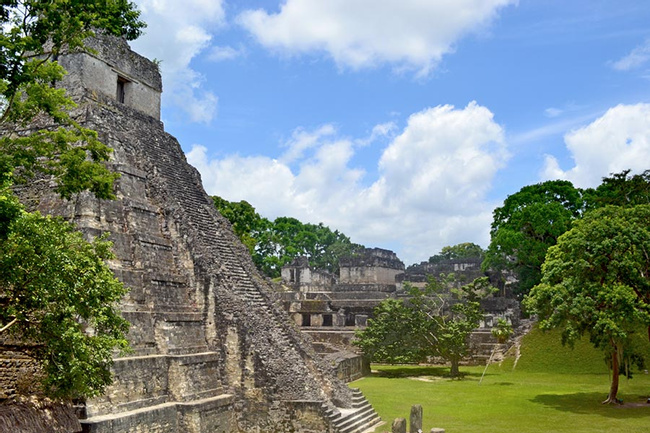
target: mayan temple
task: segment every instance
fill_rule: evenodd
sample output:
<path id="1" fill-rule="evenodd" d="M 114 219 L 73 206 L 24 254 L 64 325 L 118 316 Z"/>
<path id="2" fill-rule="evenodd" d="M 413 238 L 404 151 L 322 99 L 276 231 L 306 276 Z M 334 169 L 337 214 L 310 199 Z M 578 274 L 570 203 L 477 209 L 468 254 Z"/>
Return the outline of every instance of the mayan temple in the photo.
<path id="1" fill-rule="evenodd" d="M 84 193 L 68 202 L 47 193 L 30 194 L 33 206 L 46 213 L 63 215 L 90 236 L 109 231 L 117 258 L 110 264 L 116 275 L 131 289 L 121 307 L 124 315 L 132 324 L 129 337 L 134 352 L 114 362 L 114 383 L 103 397 L 83 402 L 78 410 L 84 432 L 109 433 L 303 432 L 362 432 L 380 420 L 361 394 L 352 390 L 330 373 L 330 366 L 323 365 L 274 297 L 270 284 L 257 272 L 245 247 L 236 238 L 228 221 L 219 214 L 204 189 L 198 171 L 188 164 L 177 140 L 165 132 L 160 119 L 161 77 L 156 64 L 131 51 L 124 39 L 103 37 L 88 41 L 92 52 L 63 55 L 59 62 L 69 72 L 63 84 L 80 106 L 73 112 L 78 122 L 99 132 L 100 139 L 114 149 L 111 167 L 122 175 L 116 183 L 117 200 L 103 201 Z"/>

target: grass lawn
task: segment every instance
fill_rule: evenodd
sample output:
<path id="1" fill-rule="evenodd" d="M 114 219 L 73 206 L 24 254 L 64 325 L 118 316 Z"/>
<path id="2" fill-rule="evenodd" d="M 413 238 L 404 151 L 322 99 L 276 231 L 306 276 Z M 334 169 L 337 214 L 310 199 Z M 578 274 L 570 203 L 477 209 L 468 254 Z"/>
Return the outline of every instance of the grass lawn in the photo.
<path id="1" fill-rule="evenodd" d="M 462 367 L 460 371 L 466 373 L 462 380 L 452 380 L 444 376 L 450 371 L 447 367 L 429 366 L 393 366 L 373 365 L 373 375 L 354 382 L 350 386 L 360 388 L 386 423 L 375 432 L 389 431 L 393 419 L 399 417 L 409 418 L 411 404 L 422 404 L 424 413 L 424 433 L 435 427 L 445 428 L 447 433 L 570 432 L 603 432 L 650 433 L 650 404 L 645 403 L 650 394 L 650 376 L 637 371 L 630 381 L 622 376 L 618 397 L 624 401 L 624 406 L 601 405 L 609 389 L 610 378 L 604 363 L 602 353 L 591 348 L 588 342 L 579 343 L 573 351 L 560 345 L 558 334 L 543 334 L 535 329 L 525 338 L 517 367 L 513 370 L 513 359 L 508 359 L 500 365 L 490 365 L 480 386 L 479 382 L 484 367 Z"/>

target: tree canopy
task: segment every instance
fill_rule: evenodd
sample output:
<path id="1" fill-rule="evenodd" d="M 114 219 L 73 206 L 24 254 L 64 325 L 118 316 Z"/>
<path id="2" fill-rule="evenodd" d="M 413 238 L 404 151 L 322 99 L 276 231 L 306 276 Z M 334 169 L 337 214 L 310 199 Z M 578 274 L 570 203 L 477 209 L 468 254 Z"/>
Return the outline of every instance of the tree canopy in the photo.
<path id="1" fill-rule="evenodd" d="M 605 352 L 612 372 L 612 381 L 609 394 L 604 403 L 617 402 L 619 368 L 621 363 L 633 357 L 631 338 L 642 326 L 650 327 L 650 204 L 625 208 L 609 206 L 586 213 L 582 219 L 576 221 L 572 229 L 560 236 L 556 245 L 549 248 L 545 262 L 542 268 L 543 276 L 540 284 L 535 286 L 524 301 L 529 310 L 539 315 L 541 329 L 558 328 L 562 330 L 563 343 L 572 343 L 586 333 L 594 345 Z"/>
<path id="2" fill-rule="evenodd" d="M 88 243 L 74 226 L 59 219 L 22 211 L 19 204 L 10 196 L 0 195 L 0 201 L 6 210 L 9 201 L 19 209 L 17 217 L 13 219 L 0 239 L 0 321 L 4 332 L 29 343 L 31 355 L 40 362 L 43 372 L 42 383 L 45 394 L 54 397 L 77 397 L 99 395 L 111 383 L 110 370 L 113 349 L 126 350 L 129 346 L 124 336 L 129 326 L 116 309 L 116 304 L 128 292 L 105 264 L 105 260 L 112 259 L 111 244 L 100 237 Z"/>
<path id="3" fill-rule="evenodd" d="M 378 362 L 399 363 L 422 362 L 431 357 L 441 357 L 451 363 L 450 373 L 453 378 L 459 375 L 459 361 L 469 353 L 469 336 L 478 325 L 483 315 L 480 305 L 480 299 L 493 291 L 486 277 L 482 277 L 448 294 L 444 292 L 444 286 L 434 279 L 430 279 L 426 287 L 421 289 L 405 283 L 405 289 L 409 296 L 405 299 L 387 299 L 375 308 L 366 328 L 357 332 L 355 343 L 361 348 L 365 355 Z"/>
<path id="4" fill-rule="evenodd" d="M 584 207 L 582 192 L 567 181 L 556 180 L 523 187 L 520 191 L 507 197 L 502 206 L 494 210 L 494 216 L 491 228 L 491 240 L 483 264 L 484 269 L 500 270 L 505 269 L 513 270 L 519 278 L 518 293 L 526 293 L 541 279 L 541 267 L 548 248 L 556 243 L 559 236 L 569 229 L 573 220 L 581 215 Z"/>
<path id="5" fill-rule="evenodd" d="M 111 382 L 110 371 L 113 350 L 126 348 L 125 333 L 128 325 L 117 312 L 116 303 L 125 293 L 124 287 L 115 278 L 105 263 L 111 257 L 110 244 L 102 238 L 89 242 L 69 224 L 61 220 L 25 211 L 12 189 L 17 183 L 44 181 L 45 186 L 53 181 L 57 193 L 65 199 L 88 189 L 99 198 L 113 198 L 113 181 L 118 177 L 102 164 L 109 159 L 111 149 L 97 139 L 97 133 L 78 124 L 69 113 L 76 105 L 56 83 L 64 77 L 65 71 L 56 61 L 61 53 L 84 49 L 84 40 L 98 30 L 132 39 L 138 36 L 144 26 L 133 3 L 123 0 L 6 0 L 1 3 L 0 26 L 0 306 L 0 337 L 25 340 L 33 356 L 41 364 L 43 389 L 48 396 L 66 398 L 98 395 Z"/>
<path id="6" fill-rule="evenodd" d="M 650 170 L 632 176 L 629 169 L 603 178 L 601 183 L 597 188 L 584 190 L 574 187 L 570 182 L 558 180 L 523 187 L 520 191 L 507 197 L 503 205 L 495 210 L 491 230 L 491 240 L 482 265 L 484 269 L 515 271 L 518 280 L 517 294 L 525 295 L 532 287 L 540 282 L 542 265 L 548 248 L 556 243 L 559 236 L 571 228 L 572 222 L 588 211 L 609 205 L 628 207 L 640 204 L 650 204 Z"/>
<path id="7" fill-rule="evenodd" d="M 585 196 L 587 203 L 587 209 L 593 209 L 610 205 L 626 207 L 644 204 L 650 204 L 650 170 L 645 170 L 644 173 L 632 175 L 630 170 L 625 170 L 619 173 L 615 173 L 602 179 L 602 183 L 594 190 L 589 190 L 585 191 Z"/>
<path id="8" fill-rule="evenodd" d="M 332 231 L 329 227 L 319 224 L 303 223 L 295 218 L 287 217 L 278 217 L 272 222 L 258 214 L 253 207 L 247 201 L 231 202 L 214 195 L 213 200 L 220 213 L 230 221 L 235 232 L 243 243 L 247 246 L 258 269 L 270 277 L 278 277 L 282 267 L 288 264 L 295 258 L 301 256 L 307 257 L 311 266 L 329 271 L 334 273 L 338 271 L 340 257 L 352 254 L 362 249 L 363 246 L 352 243 L 349 238 L 337 230 Z"/>
<path id="9" fill-rule="evenodd" d="M 446 246 L 442 248 L 440 253 L 432 256 L 428 259 L 429 263 L 438 263 L 445 260 L 473 258 L 478 258 L 483 259 L 485 252 L 482 247 L 476 244 L 465 242 L 467 243 L 462 243 L 452 246 Z"/>

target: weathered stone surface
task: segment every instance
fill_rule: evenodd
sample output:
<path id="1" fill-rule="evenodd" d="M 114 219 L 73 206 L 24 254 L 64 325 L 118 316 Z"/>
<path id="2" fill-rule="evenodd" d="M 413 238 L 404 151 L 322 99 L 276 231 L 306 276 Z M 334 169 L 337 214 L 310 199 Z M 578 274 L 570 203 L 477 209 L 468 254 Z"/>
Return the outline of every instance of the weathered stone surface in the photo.
<path id="1" fill-rule="evenodd" d="M 406 419 L 404 418 L 397 418 L 393 421 L 392 425 L 392 429 L 391 432 L 394 433 L 406 433 Z"/>
<path id="2" fill-rule="evenodd" d="M 423 410 L 421 405 L 412 405 L 410 414 L 409 427 L 409 433 L 421 433 L 422 431 L 423 414 Z"/>
<path id="3" fill-rule="evenodd" d="M 81 432 L 81 426 L 71 405 L 58 403 L 47 400 L 23 399 L 19 401 L 10 401 L 0 404 L 0 433 L 74 433 Z"/>

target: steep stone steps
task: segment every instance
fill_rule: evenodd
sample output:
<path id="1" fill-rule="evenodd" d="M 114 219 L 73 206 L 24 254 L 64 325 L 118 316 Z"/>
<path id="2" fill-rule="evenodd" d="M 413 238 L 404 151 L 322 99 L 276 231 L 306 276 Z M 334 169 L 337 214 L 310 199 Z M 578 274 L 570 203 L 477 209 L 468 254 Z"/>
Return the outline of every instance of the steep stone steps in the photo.
<path id="1" fill-rule="evenodd" d="M 359 389 L 353 388 L 352 409 L 347 409 L 337 408 L 330 405 L 324 405 L 323 409 L 326 415 L 331 422 L 335 431 L 339 433 L 361 433 L 369 430 L 381 422 L 381 419 L 364 396 Z"/>
<path id="2" fill-rule="evenodd" d="M 190 237 L 195 253 L 210 272 L 220 274 L 220 290 L 225 289 L 234 296 L 233 302 L 240 301 L 247 306 L 238 320 L 244 321 L 248 330 L 246 338 L 250 343 L 250 350 L 260 356 L 260 363 L 269 365 L 270 375 L 283 383 L 291 384 L 282 388 L 281 394 L 286 393 L 287 397 L 303 399 L 314 398 L 315 384 L 299 384 L 294 379 L 298 377 L 309 377 L 308 368 L 314 370 L 305 363 L 305 349 L 301 345 L 299 332 L 293 329 L 287 315 L 273 304 L 272 294 L 264 291 L 252 269 L 252 263 L 245 263 L 243 257 L 243 246 L 237 244 L 237 240 L 225 221 L 219 217 L 211 198 L 203 191 L 197 171 L 186 164 L 180 147 L 170 145 L 168 136 L 151 131 L 146 150 L 139 160 L 138 168 L 156 178 L 155 190 L 147 190 L 152 197 L 162 197 L 174 205 L 169 210 L 175 209 L 174 218 L 181 218 L 178 222 L 192 231 Z M 123 137 L 125 143 L 131 137 Z"/>

